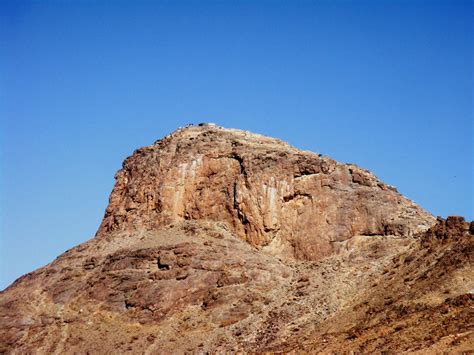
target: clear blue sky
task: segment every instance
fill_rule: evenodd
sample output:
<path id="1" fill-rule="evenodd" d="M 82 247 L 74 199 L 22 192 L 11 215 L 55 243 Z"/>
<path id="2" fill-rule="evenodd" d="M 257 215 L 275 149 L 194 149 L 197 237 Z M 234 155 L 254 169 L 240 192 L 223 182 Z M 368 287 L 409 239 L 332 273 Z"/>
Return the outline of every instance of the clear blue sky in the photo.
<path id="1" fill-rule="evenodd" d="M 129 1 L 1 1 L 0 6 L 1 231 L 0 246 L 0 290 L 21 275 L 49 262 L 67 249 L 92 237 L 101 221 L 114 181 L 113 177 L 124 159 L 137 148 L 151 143 L 186 123 L 208 121 L 278 137 L 300 148 L 312 150 L 345 162 L 352 162 L 371 170 L 379 177 L 436 215 L 461 215 L 473 220 L 473 3 L 468 1 L 282 1 Z"/>

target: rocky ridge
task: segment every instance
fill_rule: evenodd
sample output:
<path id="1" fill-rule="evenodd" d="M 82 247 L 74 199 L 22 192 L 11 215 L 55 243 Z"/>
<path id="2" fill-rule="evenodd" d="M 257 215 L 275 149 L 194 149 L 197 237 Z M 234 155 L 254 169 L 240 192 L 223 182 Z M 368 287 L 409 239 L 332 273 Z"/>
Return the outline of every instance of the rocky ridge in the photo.
<path id="1" fill-rule="evenodd" d="M 243 131 L 205 125 L 181 129 L 150 146 L 139 149 L 127 159 L 116 176 L 116 182 L 103 220 L 95 238 L 68 251 L 46 266 L 22 277 L 0 294 L 0 353 L 109 353 L 260 352 L 363 352 L 472 351 L 474 274 L 472 268 L 474 223 L 469 224 L 461 218 L 436 219 L 369 172 L 351 164 L 342 164 L 318 154 L 298 150 L 281 141 Z"/>
<path id="2" fill-rule="evenodd" d="M 355 235 L 393 235 L 409 237 L 428 228 L 434 223 L 434 218 L 421 208 L 398 193 L 395 188 L 380 181 L 368 171 L 351 164 L 342 164 L 320 154 L 301 151 L 279 140 L 243 131 L 215 126 L 191 126 L 175 132 L 152 145 L 138 150 L 124 162 L 123 167 L 116 175 L 116 183 L 103 221 L 98 232 L 99 237 L 107 232 L 142 229 L 154 230 L 178 221 L 187 220 L 208 220 L 225 222 L 239 238 L 272 254 L 300 260 L 318 260 L 331 254 Z"/>

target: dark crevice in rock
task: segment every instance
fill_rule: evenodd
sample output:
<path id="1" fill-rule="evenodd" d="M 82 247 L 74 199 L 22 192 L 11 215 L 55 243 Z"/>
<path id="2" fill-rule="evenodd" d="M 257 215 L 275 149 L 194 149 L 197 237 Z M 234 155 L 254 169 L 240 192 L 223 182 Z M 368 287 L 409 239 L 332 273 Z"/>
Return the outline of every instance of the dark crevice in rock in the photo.
<path id="1" fill-rule="evenodd" d="M 312 199 L 312 195 L 307 193 L 303 193 L 299 192 L 301 193 L 296 193 L 286 196 L 283 197 L 284 202 L 288 202 L 295 199 L 299 197 L 304 198 Z"/>
<path id="2" fill-rule="evenodd" d="M 375 232 L 363 232 L 359 234 L 362 236 L 378 236 L 383 235 L 383 233 Z"/>
<path id="3" fill-rule="evenodd" d="M 160 270 L 170 270 L 170 265 L 166 263 L 162 262 L 161 257 L 158 257 L 157 261 L 157 265 Z"/>
<path id="4" fill-rule="evenodd" d="M 294 174 L 294 178 L 296 179 L 301 178 L 307 176 L 318 175 L 319 173 L 319 171 L 309 170 L 303 170 Z"/>
<path id="5" fill-rule="evenodd" d="M 235 160 L 239 163 L 240 167 L 240 172 L 247 180 L 247 174 L 246 169 L 244 163 L 244 159 L 236 153 L 234 151 L 230 156 L 230 158 Z"/>

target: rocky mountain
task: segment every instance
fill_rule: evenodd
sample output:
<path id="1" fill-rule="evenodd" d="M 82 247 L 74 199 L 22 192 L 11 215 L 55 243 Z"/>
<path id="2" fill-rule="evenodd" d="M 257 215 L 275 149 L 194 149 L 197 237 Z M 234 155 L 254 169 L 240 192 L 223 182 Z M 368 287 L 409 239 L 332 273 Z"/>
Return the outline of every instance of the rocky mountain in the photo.
<path id="1" fill-rule="evenodd" d="M 455 217 L 438 220 L 367 171 L 351 164 L 342 164 L 322 155 L 299 150 L 279 140 L 247 132 L 210 125 L 184 127 L 149 146 L 136 150 L 118 173 L 104 218 L 94 238 L 66 252 L 50 264 L 22 277 L 0 294 L 0 353 L 143 353 L 303 351 L 308 352 L 419 352 L 473 351 L 473 311 L 474 274 L 472 266 L 474 224 Z"/>

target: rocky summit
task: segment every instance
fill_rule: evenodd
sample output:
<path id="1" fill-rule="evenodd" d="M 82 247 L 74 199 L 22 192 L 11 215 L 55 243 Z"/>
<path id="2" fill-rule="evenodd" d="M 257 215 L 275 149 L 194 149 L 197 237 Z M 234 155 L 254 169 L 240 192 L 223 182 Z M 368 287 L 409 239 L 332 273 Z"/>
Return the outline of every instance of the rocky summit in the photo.
<path id="1" fill-rule="evenodd" d="M 436 218 L 366 170 L 352 164 L 343 164 L 320 154 L 299 150 L 282 141 L 244 131 L 203 124 L 182 128 L 149 146 L 138 149 L 126 160 L 118 173 L 103 220 L 94 238 L 69 250 L 48 265 L 21 277 L 0 294 L 0 353 L 79 354 L 131 353 L 136 354 L 241 352 L 378 353 L 433 353 L 474 351 L 474 295 L 473 243 L 474 225 L 460 217 Z"/>

